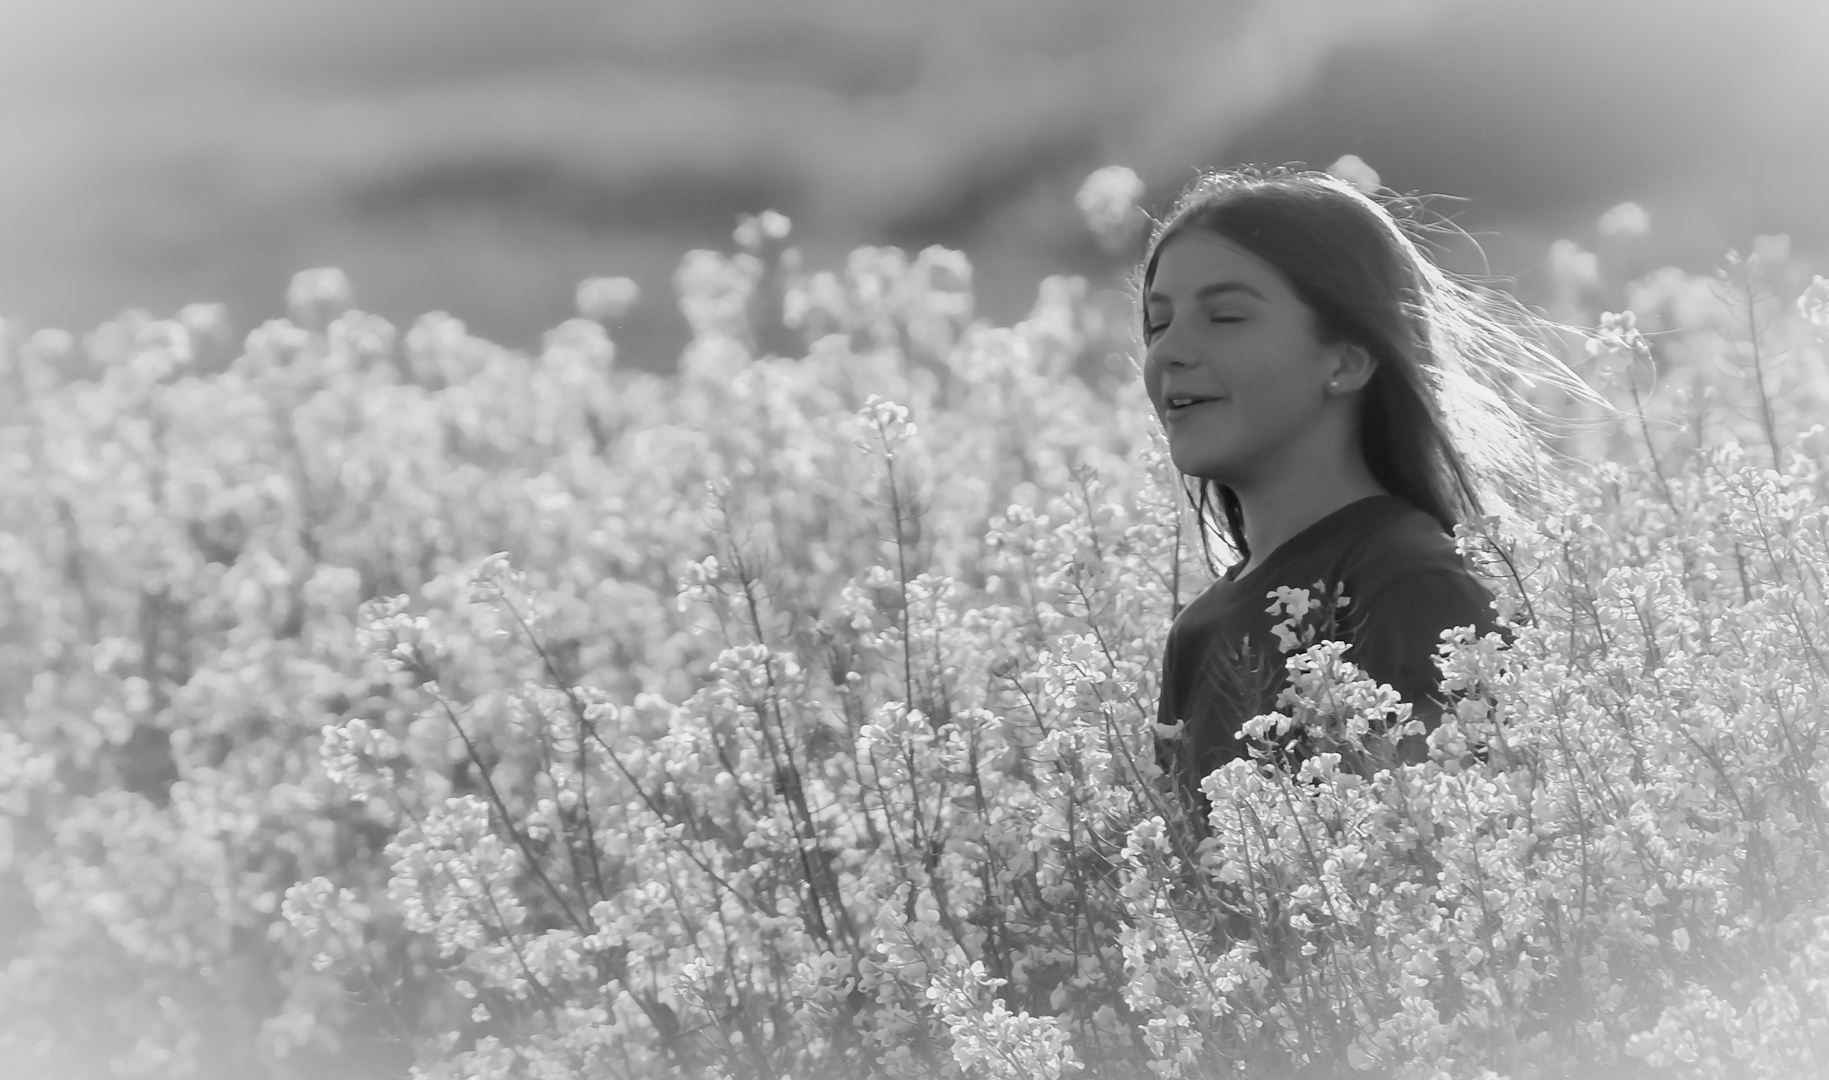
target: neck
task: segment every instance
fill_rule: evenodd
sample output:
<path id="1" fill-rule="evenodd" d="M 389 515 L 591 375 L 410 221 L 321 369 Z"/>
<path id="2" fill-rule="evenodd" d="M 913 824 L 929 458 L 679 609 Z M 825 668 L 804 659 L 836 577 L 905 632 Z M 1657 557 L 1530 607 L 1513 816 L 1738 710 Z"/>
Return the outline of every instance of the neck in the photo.
<path id="1" fill-rule="evenodd" d="M 1359 453 L 1350 453 L 1331 463 L 1332 467 L 1305 468 L 1288 475 L 1232 488 L 1241 506 L 1245 536 L 1251 554 L 1243 573 L 1254 569 L 1282 544 L 1331 513 L 1362 498 L 1387 493 L 1371 474 Z"/>

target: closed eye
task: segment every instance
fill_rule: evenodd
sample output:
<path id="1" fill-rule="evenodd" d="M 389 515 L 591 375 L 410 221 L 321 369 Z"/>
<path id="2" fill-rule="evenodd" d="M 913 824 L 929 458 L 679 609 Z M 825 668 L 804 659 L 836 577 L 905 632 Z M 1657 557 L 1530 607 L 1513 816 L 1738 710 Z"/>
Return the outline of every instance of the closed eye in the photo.
<path id="1" fill-rule="evenodd" d="M 1244 316 L 1232 314 L 1208 316 L 1207 321 L 1211 324 L 1236 324 L 1246 321 Z M 1154 324 L 1147 325 L 1144 331 L 1145 341 L 1151 340 L 1166 330 L 1169 325 L 1168 321 Z"/>

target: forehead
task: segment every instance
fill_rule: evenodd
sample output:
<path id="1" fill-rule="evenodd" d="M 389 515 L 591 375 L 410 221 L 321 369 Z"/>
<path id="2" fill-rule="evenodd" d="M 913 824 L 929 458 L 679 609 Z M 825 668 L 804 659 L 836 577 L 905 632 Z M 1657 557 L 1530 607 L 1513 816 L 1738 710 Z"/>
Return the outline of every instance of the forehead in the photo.
<path id="1" fill-rule="evenodd" d="M 1173 301 L 1184 299 L 1211 286 L 1225 284 L 1243 285 L 1269 299 L 1290 295 L 1289 287 L 1275 268 L 1228 240 L 1209 232 L 1190 229 L 1171 236 L 1158 250 L 1154 272 L 1149 287 L 1149 299 Z"/>

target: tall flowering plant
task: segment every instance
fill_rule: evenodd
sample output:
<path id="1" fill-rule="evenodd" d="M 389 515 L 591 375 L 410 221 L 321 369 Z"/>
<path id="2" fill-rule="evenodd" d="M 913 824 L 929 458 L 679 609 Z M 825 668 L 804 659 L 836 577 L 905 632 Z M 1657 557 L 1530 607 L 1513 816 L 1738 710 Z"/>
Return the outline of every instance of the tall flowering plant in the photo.
<path id="1" fill-rule="evenodd" d="M 1829 1058 L 1829 775 L 1823 731 L 1825 511 L 1821 296 L 1775 241 L 1710 280 L 1665 272 L 1629 284 L 1630 311 L 1600 318 L 1593 363 L 1631 419 L 1570 436 L 1565 450 L 1603 464 L 1572 474 L 1570 507 L 1539 522 L 1476 522 L 1462 542 L 1499 591 L 1511 641 L 1449 632 L 1439 651 L 1451 708 L 1427 732 L 1326 633 L 1330 596 L 1279 591 L 1290 690 L 1250 731 L 1280 753 L 1235 762 L 1207 777 L 1198 822 L 1156 765 L 1155 680 L 1169 618 L 1208 581 L 1179 489 L 1105 303 L 1082 282 L 1050 280 L 1029 317 L 1000 328 L 972 318 L 969 265 L 955 253 L 864 249 L 837 271 L 804 270 L 776 215 L 743 223 L 734 254 L 695 252 L 676 280 L 695 336 L 672 377 L 625 371 L 595 315 L 630 296 L 596 284 L 533 356 L 499 348 L 439 314 L 402 331 L 357 310 L 340 274 L 302 275 L 291 314 L 230 347 L 213 310 L 120 321 L 87 338 L 7 339 L 0 399 L 0 577 L 9 598 L 0 625 L 0 1052 L 31 1076 L 1334 1076 L 1809 1076 Z"/>

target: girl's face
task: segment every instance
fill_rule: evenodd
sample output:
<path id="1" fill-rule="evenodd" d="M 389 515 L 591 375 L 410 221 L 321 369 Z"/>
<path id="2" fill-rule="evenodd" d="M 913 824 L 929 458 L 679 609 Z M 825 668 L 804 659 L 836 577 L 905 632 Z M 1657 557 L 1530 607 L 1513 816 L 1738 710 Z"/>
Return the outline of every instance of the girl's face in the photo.
<path id="1" fill-rule="evenodd" d="M 1342 347 L 1319 340 L 1314 315 L 1275 268 L 1214 234 L 1190 229 L 1170 238 L 1160 249 L 1146 299 L 1145 387 L 1165 428 L 1173 461 L 1182 473 L 1239 487 L 1280 475 L 1327 419 L 1323 409 L 1340 387 L 1333 386 Z"/>

